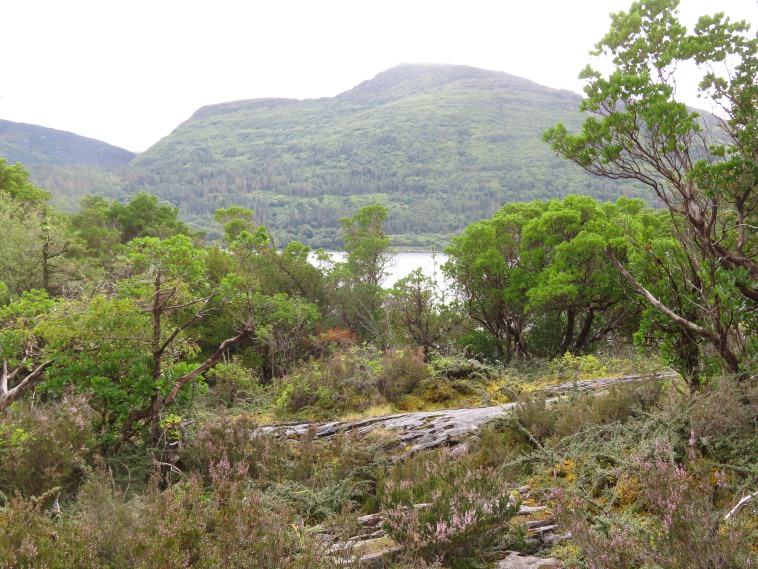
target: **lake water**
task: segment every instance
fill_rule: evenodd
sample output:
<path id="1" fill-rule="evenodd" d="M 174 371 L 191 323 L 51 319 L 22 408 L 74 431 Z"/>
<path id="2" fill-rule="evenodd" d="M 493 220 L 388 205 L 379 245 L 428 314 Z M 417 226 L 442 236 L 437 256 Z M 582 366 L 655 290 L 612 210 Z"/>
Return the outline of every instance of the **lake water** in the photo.
<path id="1" fill-rule="evenodd" d="M 383 283 L 383 288 L 391 288 L 398 280 L 407 276 L 415 270 L 420 268 L 425 276 L 435 278 L 439 285 L 444 285 L 444 280 L 440 268 L 447 260 L 447 256 L 438 252 L 400 252 L 396 254 L 391 267 L 388 270 L 388 275 Z M 341 261 L 345 260 L 346 252 L 328 252 L 333 260 Z"/>

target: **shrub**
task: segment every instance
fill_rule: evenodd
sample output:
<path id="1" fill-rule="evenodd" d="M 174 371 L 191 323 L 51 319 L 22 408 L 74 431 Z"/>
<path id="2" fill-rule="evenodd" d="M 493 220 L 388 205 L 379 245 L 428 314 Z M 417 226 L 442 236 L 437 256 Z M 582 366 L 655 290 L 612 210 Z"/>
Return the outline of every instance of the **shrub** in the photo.
<path id="1" fill-rule="evenodd" d="M 327 521 L 333 515 L 363 506 L 372 499 L 379 469 L 386 464 L 386 458 L 378 450 L 381 441 L 372 437 L 362 437 L 350 432 L 323 440 L 314 440 L 312 436 L 303 436 L 298 445 L 287 445 L 290 452 L 286 460 L 279 462 L 277 471 L 270 465 L 265 466 L 270 478 L 261 481 L 266 497 L 274 506 L 292 510 L 309 524 Z"/>
<path id="2" fill-rule="evenodd" d="M 250 404 L 259 400 L 262 395 L 262 389 L 255 374 L 249 369 L 245 367 L 238 361 L 217 363 L 206 375 L 208 383 L 212 390 L 209 398 L 211 404 L 224 406 L 228 408 L 241 403 Z"/>
<path id="3" fill-rule="evenodd" d="M 17 492 L 26 497 L 37 496 L 54 487 L 60 487 L 64 495 L 74 494 L 86 471 L 91 457 L 94 438 L 91 428 L 91 411 L 84 398 L 76 396 L 68 396 L 59 402 L 32 406 L 26 403 L 15 403 L 0 419 L 0 495 L 11 496 Z"/>
<path id="4" fill-rule="evenodd" d="M 305 413 L 313 417 L 325 417 L 330 414 L 364 410 L 383 401 L 378 389 L 376 377 L 381 367 L 375 349 L 353 347 L 346 350 L 334 353 L 325 360 L 309 362 L 303 365 L 292 374 L 279 381 L 278 386 L 279 394 L 276 405 L 279 414 Z"/>
<path id="5" fill-rule="evenodd" d="M 404 546 L 410 554 L 417 555 L 428 561 L 442 560 L 447 567 L 471 567 L 474 559 L 483 560 L 491 547 L 500 541 L 507 541 L 510 535 L 506 523 L 518 511 L 518 505 L 511 500 L 502 480 L 495 471 L 487 468 L 473 468 L 466 459 L 453 460 L 449 449 L 416 455 L 404 463 L 397 463 L 387 474 L 379 488 L 379 499 L 386 528 L 392 537 Z"/>
<path id="6" fill-rule="evenodd" d="M 519 427 L 526 430 L 521 434 L 531 438 L 531 442 L 545 443 L 549 439 L 559 437 L 569 437 L 591 426 L 618 423 L 624 423 L 634 416 L 653 409 L 660 399 L 662 392 L 662 385 L 659 381 L 649 380 L 647 381 L 609 386 L 603 393 L 590 393 L 576 394 L 550 404 L 544 394 L 529 394 L 520 401 L 515 408 L 513 416 Z"/>
<path id="7" fill-rule="evenodd" d="M 710 383 L 705 390 L 694 398 L 692 407 L 691 424 L 692 429 L 698 437 L 714 438 L 735 435 L 748 436 L 756 432 L 758 412 L 758 382 L 739 382 L 729 377 L 723 377 Z"/>
<path id="8" fill-rule="evenodd" d="M 322 330 L 317 324 L 317 333 L 309 340 L 312 350 L 317 357 L 324 357 L 333 353 L 338 350 L 346 350 L 356 344 L 357 335 L 353 332 L 338 326 L 330 329 Z"/>
<path id="9" fill-rule="evenodd" d="M 555 376 L 565 380 L 587 379 L 601 377 L 608 374 L 608 365 L 592 355 L 577 356 L 568 352 L 559 357 L 549 362 L 549 367 Z"/>
<path id="10" fill-rule="evenodd" d="M 0 508 L 0 566 L 12 568 L 19 567 L 44 567 L 48 564 L 38 562 L 47 559 L 55 555 L 55 541 L 57 529 L 53 519 L 45 510 L 45 503 L 52 500 L 58 489 L 37 498 L 25 498 L 17 494 L 5 506 Z"/>
<path id="11" fill-rule="evenodd" d="M 704 392 L 694 396 L 691 406 L 689 429 L 697 438 L 698 449 L 717 462 L 731 464 L 737 468 L 755 472 L 755 458 L 758 454 L 758 382 L 739 382 L 730 378 L 722 378 L 709 384 Z"/>
<path id="12" fill-rule="evenodd" d="M 62 521 L 53 520 L 35 501 L 16 498 L 0 513 L 3 529 L 0 533 L 0 564 L 5 567 L 55 568 L 60 567 L 114 568 L 193 567 L 200 568 L 223 567 L 255 567 L 261 569 L 311 569 L 336 567 L 303 530 L 302 522 L 285 511 L 273 512 L 266 510 L 261 494 L 244 485 L 244 465 L 233 469 L 227 460 L 222 459 L 212 467 L 213 492 L 206 492 L 198 478 L 191 478 L 163 490 L 153 483 L 143 497 L 127 501 L 124 496 L 114 493 L 108 475 L 100 473 L 84 486 L 74 515 L 66 515 Z"/>
<path id="13" fill-rule="evenodd" d="M 668 443 L 658 440 L 652 455 L 637 454 L 625 468 L 616 470 L 616 488 L 634 488 L 634 499 L 632 503 L 637 511 L 633 518 L 628 510 L 598 511 L 595 502 L 575 489 L 555 492 L 558 521 L 573 534 L 574 540 L 582 550 L 588 569 L 616 569 L 645 566 L 655 567 L 712 569 L 746 567 L 758 561 L 750 546 L 756 529 L 738 519 L 726 520 L 724 509 L 718 506 L 728 494 L 725 473 L 706 468 L 695 455 L 693 438 L 688 458 L 680 462 L 674 460 L 675 452 Z"/>
<path id="14" fill-rule="evenodd" d="M 491 366 L 480 362 L 474 359 L 457 356 L 435 358 L 431 363 L 432 372 L 435 376 L 450 379 L 471 379 L 485 381 L 493 379 L 497 376 L 497 371 Z"/>
<path id="15" fill-rule="evenodd" d="M 186 471 L 202 478 L 207 484 L 211 484 L 211 474 L 213 465 L 223 458 L 234 468 L 244 464 L 248 476 L 252 478 L 267 478 L 272 470 L 276 472 L 286 469 L 283 465 L 289 461 L 289 451 L 284 443 L 270 436 L 257 433 L 257 424 L 248 415 L 235 416 L 221 416 L 205 422 L 194 431 L 189 433 L 179 453 L 179 466 Z"/>
<path id="16" fill-rule="evenodd" d="M 389 401 L 396 404 L 403 396 L 411 393 L 430 373 L 429 367 L 425 362 L 422 348 L 407 348 L 396 350 L 390 350 L 385 353 L 380 360 L 381 368 L 377 377 L 377 385 L 380 393 Z"/>

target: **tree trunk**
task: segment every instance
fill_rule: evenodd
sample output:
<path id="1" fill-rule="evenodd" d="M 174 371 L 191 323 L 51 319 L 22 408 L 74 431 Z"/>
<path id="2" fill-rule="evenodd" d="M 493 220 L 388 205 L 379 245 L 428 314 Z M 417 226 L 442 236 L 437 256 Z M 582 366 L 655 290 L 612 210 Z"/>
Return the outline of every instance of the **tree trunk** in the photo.
<path id="1" fill-rule="evenodd" d="M 568 309 L 566 314 L 567 318 L 563 339 L 558 351 L 558 356 L 563 356 L 569 349 L 572 346 L 575 329 L 575 311 L 572 309 Z"/>
<path id="2" fill-rule="evenodd" d="M 585 319 L 579 334 L 574 345 L 574 349 L 578 352 L 582 350 L 585 346 L 590 336 L 590 333 L 594 322 L 595 314 L 594 310 L 590 309 Z"/>

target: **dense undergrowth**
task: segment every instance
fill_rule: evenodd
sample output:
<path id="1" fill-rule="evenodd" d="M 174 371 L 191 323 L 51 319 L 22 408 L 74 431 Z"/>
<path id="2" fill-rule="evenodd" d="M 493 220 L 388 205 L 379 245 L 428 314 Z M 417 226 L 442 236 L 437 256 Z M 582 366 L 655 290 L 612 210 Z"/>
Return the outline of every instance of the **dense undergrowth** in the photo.
<path id="1" fill-rule="evenodd" d="M 231 362 L 215 368 L 207 393 L 198 395 L 182 413 L 193 418 L 179 422 L 163 417 L 161 443 L 147 447 L 126 447 L 106 455 L 99 450 L 86 400 L 72 393 L 48 402 L 31 400 L 13 404 L 0 426 L 0 563 L 5 567 L 335 567 L 318 536 L 325 530 L 338 537 L 356 534 L 355 518 L 362 513 L 382 512 L 387 533 L 405 548 L 392 567 L 487 567 L 504 548 L 532 552 L 536 547 L 513 516 L 523 498 L 516 489 L 528 485 L 530 502 L 547 505 L 573 539 L 546 551 L 576 568 L 679 567 L 747 567 L 756 562 L 758 531 L 755 501 L 726 516 L 744 495 L 754 492 L 758 473 L 758 386 L 723 378 L 699 394 L 683 390 L 677 382 L 646 381 L 615 386 L 600 394 L 572 392 L 553 404 L 534 386 L 641 369 L 641 363 L 603 358 L 566 356 L 548 366 L 498 369 L 451 357 L 425 363 L 412 352 L 369 353 L 353 347 L 294 373 L 309 378 L 293 385 L 260 386 Z M 461 447 L 419 453 L 403 461 L 393 460 L 389 435 L 378 432 L 364 437 L 347 434 L 320 441 L 307 435 L 297 443 L 255 431 L 261 421 L 367 412 L 365 400 L 383 405 L 384 413 L 413 401 L 417 407 L 453 406 L 464 400 L 481 404 L 513 399 L 519 402 L 514 412 L 494 421 Z M 358 382 L 354 395 L 344 382 Z"/>
<path id="2" fill-rule="evenodd" d="M 322 244 L 340 235 L 346 254 L 341 261 L 272 232 L 255 219 L 281 220 L 262 201 L 225 203 L 203 182 L 194 189 L 216 204 L 214 219 L 224 236 L 212 243 L 178 219 L 178 210 L 143 192 L 124 203 L 86 195 L 74 217 L 56 210 L 22 165 L 0 165 L 0 568 L 67 568 L 196 567 L 325 568 L 343 565 L 364 546 L 347 539 L 369 531 L 397 554 L 386 567 L 490 568 L 508 550 L 554 555 L 571 569 L 743 568 L 758 565 L 758 290 L 756 122 L 758 43 L 746 24 L 719 15 L 701 17 L 690 35 L 677 19 L 677 0 L 636 1 L 628 12 L 613 13 L 613 30 L 596 46 L 614 58 L 611 75 L 585 68 L 587 118 L 580 135 L 559 123 L 543 135 L 555 151 L 604 180 L 633 179 L 654 191 L 663 210 L 621 196 L 612 204 L 572 195 L 560 200 L 508 203 L 464 180 L 454 202 L 479 215 L 499 206 L 492 218 L 473 222 L 449 242 L 442 282 L 417 271 L 384 289 L 394 248 L 417 240 L 392 242 L 386 232 L 407 233 L 397 219 L 427 224 L 415 234 L 451 235 L 451 206 L 433 192 L 420 207 L 382 205 L 382 197 L 347 182 L 338 201 L 311 195 L 298 179 L 296 219 L 345 215 L 321 234 L 306 223 L 296 224 L 303 237 Z M 499 418 L 459 441 L 455 425 L 424 415 L 422 426 L 449 447 L 415 452 L 419 432 L 389 433 L 386 423 L 372 420 L 368 435 L 348 432 L 321 439 L 312 423 L 425 410 L 507 404 Z M 728 110 L 722 120 L 702 117 L 676 100 L 675 70 L 695 63 L 704 70 L 699 92 L 713 107 Z M 518 174 L 532 187 L 554 187 L 530 165 Z M 416 173 L 389 168 L 405 177 L 396 190 L 419 190 Z M 269 174 L 243 170 L 233 184 L 243 186 Z M 636 381 L 580 383 L 584 379 L 631 374 Z M 353 146 L 351 164 L 382 165 Z M 307 202 L 324 198 L 314 214 Z M 647 372 L 672 369 L 663 379 Z M 407 123 L 415 131 L 431 120 Z M 210 159 L 207 149 L 189 159 Z M 260 426 L 284 422 L 272 432 Z"/>

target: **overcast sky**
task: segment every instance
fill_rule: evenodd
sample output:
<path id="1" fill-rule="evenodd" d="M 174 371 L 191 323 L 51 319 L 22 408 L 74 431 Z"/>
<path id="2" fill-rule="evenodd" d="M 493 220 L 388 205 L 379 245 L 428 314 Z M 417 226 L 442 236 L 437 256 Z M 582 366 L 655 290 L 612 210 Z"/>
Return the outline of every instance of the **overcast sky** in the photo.
<path id="1" fill-rule="evenodd" d="M 0 37 L 2 76 L 0 83 L 0 118 L 71 131 L 135 151 L 143 151 L 169 133 L 203 104 L 262 97 L 312 98 L 334 96 L 399 63 L 453 63 L 503 71 L 553 87 L 582 92 L 577 75 L 588 61 L 588 52 L 609 28 L 609 12 L 628 9 L 630 0 L 206 0 L 12 0 L 3 4 Z M 758 26 L 757 0 L 681 0 L 682 19 L 691 27 L 698 15 L 719 10 Z"/>

